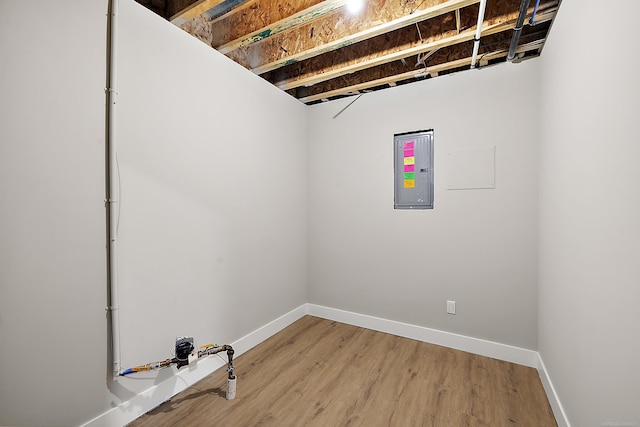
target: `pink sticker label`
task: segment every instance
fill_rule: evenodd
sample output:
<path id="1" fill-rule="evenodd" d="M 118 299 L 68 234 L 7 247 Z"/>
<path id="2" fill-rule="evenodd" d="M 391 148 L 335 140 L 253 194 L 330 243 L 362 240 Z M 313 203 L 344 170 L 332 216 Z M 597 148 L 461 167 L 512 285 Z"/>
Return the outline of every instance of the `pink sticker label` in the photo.
<path id="1" fill-rule="evenodd" d="M 415 165 L 413 164 L 409 165 L 404 165 L 404 172 L 414 172 L 415 168 Z"/>
<path id="2" fill-rule="evenodd" d="M 404 157 L 413 157 L 414 155 L 414 150 L 412 149 L 405 149 L 404 152 Z"/>
<path id="3" fill-rule="evenodd" d="M 405 142 L 404 144 L 404 148 L 405 150 L 410 149 L 414 149 L 414 141 L 409 141 L 411 142 Z"/>

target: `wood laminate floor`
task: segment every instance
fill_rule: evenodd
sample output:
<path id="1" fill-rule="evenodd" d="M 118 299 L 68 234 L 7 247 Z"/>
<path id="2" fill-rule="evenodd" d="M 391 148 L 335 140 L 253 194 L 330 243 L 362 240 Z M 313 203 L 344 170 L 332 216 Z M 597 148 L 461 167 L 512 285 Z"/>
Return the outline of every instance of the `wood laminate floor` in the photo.
<path id="1" fill-rule="evenodd" d="M 310 316 L 306 316 L 234 360 L 237 377 L 237 398 L 230 401 L 225 400 L 226 371 L 222 368 L 128 425 L 134 427 L 155 426 L 368 426 L 434 426 L 438 427 L 479 426 L 557 426 L 536 369 L 443 347 Z"/>

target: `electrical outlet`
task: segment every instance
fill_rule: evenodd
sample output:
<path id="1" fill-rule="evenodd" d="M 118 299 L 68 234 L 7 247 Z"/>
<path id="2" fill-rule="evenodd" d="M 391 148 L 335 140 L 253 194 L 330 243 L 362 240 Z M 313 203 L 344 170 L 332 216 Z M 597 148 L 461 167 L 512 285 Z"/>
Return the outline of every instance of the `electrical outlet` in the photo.
<path id="1" fill-rule="evenodd" d="M 451 300 L 447 300 L 447 313 L 455 315 L 456 313 L 456 302 Z"/>

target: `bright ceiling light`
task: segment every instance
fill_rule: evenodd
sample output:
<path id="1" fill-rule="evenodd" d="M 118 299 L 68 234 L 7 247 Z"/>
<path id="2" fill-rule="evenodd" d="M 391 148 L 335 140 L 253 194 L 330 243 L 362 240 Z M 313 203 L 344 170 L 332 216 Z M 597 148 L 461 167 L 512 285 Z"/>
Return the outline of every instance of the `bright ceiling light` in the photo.
<path id="1" fill-rule="evenodd" d="M 347 5 L 347 9 L 351 14 L 355 14 L 359 12 L 363 8 L 364 4 L 364 0 L 348 0 Z"/>

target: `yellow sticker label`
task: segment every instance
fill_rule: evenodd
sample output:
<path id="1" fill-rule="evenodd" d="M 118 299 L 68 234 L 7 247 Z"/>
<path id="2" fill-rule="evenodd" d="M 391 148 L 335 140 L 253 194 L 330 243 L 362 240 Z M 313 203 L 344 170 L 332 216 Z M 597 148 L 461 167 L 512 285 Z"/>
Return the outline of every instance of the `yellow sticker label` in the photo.
<path id="1" fill-rule="evenodd" d="M 411 165 L 415 164 L 415 157 L 405 157 L 404 160 L 404 165 Z"/>
<path id="2" fill-rule="evenodd" d="M 414 188 L 415 186 L 415 180 L 404 180 L 404 188 Z"/>

